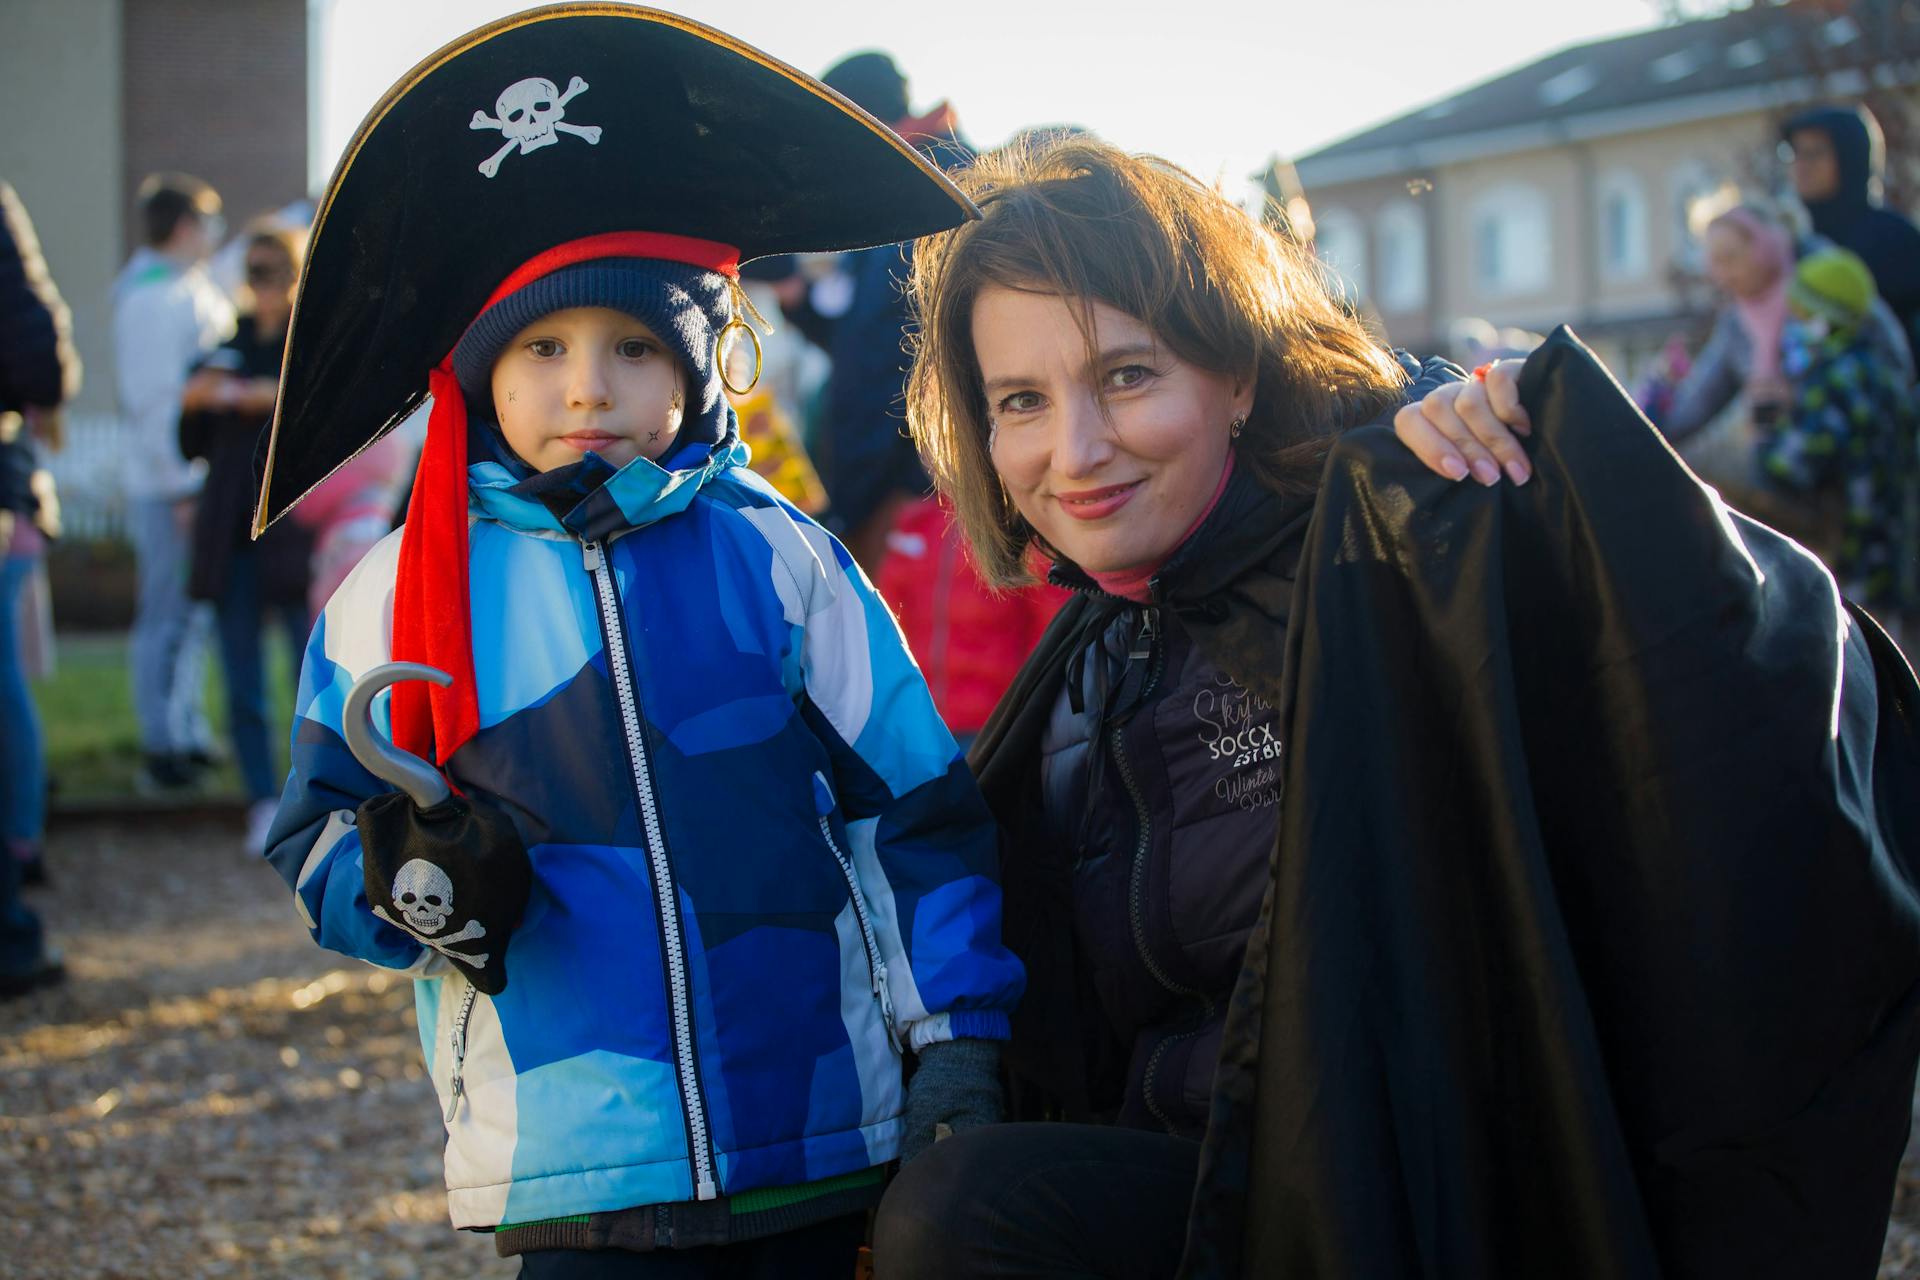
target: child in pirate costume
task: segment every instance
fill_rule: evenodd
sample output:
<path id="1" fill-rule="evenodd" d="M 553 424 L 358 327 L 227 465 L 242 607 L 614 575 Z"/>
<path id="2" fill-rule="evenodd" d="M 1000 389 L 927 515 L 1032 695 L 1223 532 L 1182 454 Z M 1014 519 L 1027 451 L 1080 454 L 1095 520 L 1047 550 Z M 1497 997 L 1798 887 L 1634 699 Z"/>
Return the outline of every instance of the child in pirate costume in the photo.
<path id="1" fill-rule="evenodd" d="M 522 13 L 465 36 L 409 73 L 363 123 L 322 202 L 293 325 L 256 524 L 263 527 L 432 393 L 431 423 L 405 526 L 368 554 L 319 616 L 301 675 L 290 777 L 268 849 L 319 944 L 413 976 L 423 1050 L 447 1120 L 446 1176 L 454 1225 L 486 1231 L 532 1275 L 846 1275 L 886 1164 L 951 1128 L 998 1118 L 997 1053 L 1024 976 L 1000 943 L 993 824 L 888 614 L 842 548 L 747 468 L 716 352 L 730 335 L 759 344 L 739 313 L 738 262 L 761 254 L 866 247 L 959 224 L 973 207 L 895 136 L 813 80 L 695 22 L 626 5 L 573 4 Z M 421 662 L 452 677 L 444 688 L 409 680 L 371 703 L 374 726 L 442 772 L 403 795 L 363 764 L 367 696 L 391 661 Z"/>

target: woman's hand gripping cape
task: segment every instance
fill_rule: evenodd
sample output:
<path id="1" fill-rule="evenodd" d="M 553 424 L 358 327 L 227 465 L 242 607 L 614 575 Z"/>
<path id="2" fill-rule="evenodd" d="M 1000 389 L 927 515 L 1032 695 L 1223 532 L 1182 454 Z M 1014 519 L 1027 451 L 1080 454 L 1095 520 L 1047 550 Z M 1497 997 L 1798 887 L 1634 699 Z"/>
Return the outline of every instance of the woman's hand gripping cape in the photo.
<path id="1" fill-rule="evenodd" d="M 1679 463 L 1592 354 L 1563 328 L 1532 356 L 1521 378 L 1536 479 L 1524 487 L 1453 484 L 1427 473 L 1382 427 L 1352 432 L 1335 445 L 1299 569 L 1281 701 L 1288 755 L 1274 876 L 1234 1002 L 1194 1208 L 1185 1274 L 1272 1277 L 1872 1277 L 1908 1127 L 1920 1033 L 1919 780 L 1914 676 L 1878 627 L 1843 603 L 1823 566 L 1784 537 L 1729 510 Z"/>

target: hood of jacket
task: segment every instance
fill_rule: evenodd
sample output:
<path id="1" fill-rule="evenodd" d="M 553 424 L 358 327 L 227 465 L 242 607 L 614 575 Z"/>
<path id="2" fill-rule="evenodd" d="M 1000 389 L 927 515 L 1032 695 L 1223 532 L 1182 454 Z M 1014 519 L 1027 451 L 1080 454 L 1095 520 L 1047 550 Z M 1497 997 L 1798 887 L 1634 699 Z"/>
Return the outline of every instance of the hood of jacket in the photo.
<path id="1" fill-rule="evenodd" d="M 1828 199 L 1804 202 L 1818 233 L 1831 237 L 1849 221 L 1875 204 L 1884 163 L 1884 145 L 1878 125 L 1864 107 L 1823 107 L 1795 115 L 1782 126 L 1781 137 L 1787 140 L 1796 132 L 1817 131 L 1827 134 L 1835 153 L 1838 172 L 1836 190 Z"/>

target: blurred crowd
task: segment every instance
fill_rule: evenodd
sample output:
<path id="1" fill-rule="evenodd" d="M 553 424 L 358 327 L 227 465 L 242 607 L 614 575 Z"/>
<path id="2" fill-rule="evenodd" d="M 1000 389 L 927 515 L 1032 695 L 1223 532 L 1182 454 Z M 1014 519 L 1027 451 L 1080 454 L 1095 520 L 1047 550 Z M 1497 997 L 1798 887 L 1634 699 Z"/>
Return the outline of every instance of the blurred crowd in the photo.
<path id="1" fill-rule="evenodd" d="M 1883 203 L 1885 144 L 1880 126 L 1866 106 L 1844 105 L 1809 110 L 1785 120 L 1780 139 L 1790 153 L 1791 193 L 1723 191 L 1694 210 L 1706 275 L 1718 299 L 1704 342 L 1676 333 L 1634 388 L 1642 409 L 1702 478 L 1715 486 L 1732 505 L 1788 533 L 1826 560 L 1846 597 L 1867 608 L 1907 648 L 1920 619 L 1920 409 L 1914 353 L 1920 346 L 1920 232 L 1909 218 Z M 1530 351 L 1539 336 L 1480 323 L 1461 329 L 1460 355 L 1469 364 Z"/>

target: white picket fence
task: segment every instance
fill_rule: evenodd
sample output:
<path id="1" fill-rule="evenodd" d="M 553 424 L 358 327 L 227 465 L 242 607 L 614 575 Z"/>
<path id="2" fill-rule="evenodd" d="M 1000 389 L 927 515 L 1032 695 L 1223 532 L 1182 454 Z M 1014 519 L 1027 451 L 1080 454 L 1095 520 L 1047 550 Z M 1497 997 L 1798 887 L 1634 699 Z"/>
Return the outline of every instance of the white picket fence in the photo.
<path id="1" fill-rule="evenodd" d="M 122 455 L 128 428 L 118 415 L 107 413 L 68 414 L 65 447 L 56 453 L 42 451 L 42 461 L 54 475 L 62 513 L 63 537 L 77 542 L 121 538 L 124 531 L 124 502 L 121 492 Z"/>

